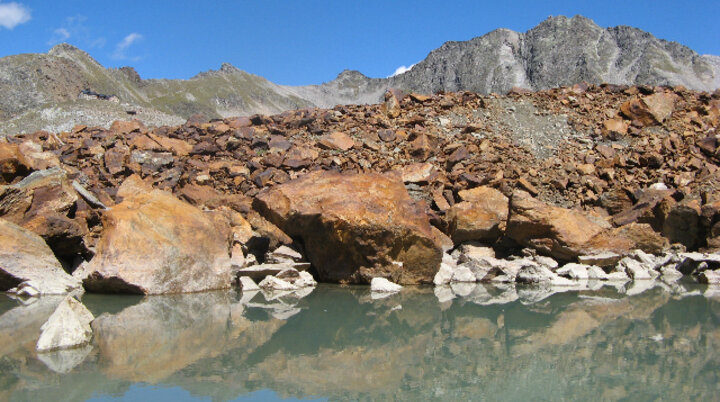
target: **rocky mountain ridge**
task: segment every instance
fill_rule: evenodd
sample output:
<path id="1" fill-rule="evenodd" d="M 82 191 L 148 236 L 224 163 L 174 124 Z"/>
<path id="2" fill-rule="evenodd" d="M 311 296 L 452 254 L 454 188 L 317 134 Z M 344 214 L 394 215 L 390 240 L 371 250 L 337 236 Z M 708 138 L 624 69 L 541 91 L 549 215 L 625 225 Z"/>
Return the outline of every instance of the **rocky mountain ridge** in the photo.
<path id="1" fill-rule="evenodd" d="M 0 58 L 0 136 L 39 130 L 66 131 L 76 124 L 109 126 L 112 121 L 125 118 L 130 110 L 140 120 L 151 126 L 180 124 L 192 115 L 201 114 L 208 118 L 222 118 L 260 113 L 267 114 L 308 107 L 332 107 L 337 104 L 368 104 L 378 102 L 389 87 L 424 93 L 468 90 L 480 93 L 504 93 L 514 87 L 539 90 L 581 82 L 632 85 L 682 85 L 690 89 L 711 91 L 720 86 L 720 63 L 717 56 L 701 56 L 685 46 L 659 39 L 646 32 L 630 27 L 602 28 L 587 18 L 576 16 L 572 18 L 552 17 L 525 33 L 499 29 L 468 41 L 446 43 L 406 73 L 387 78 L 368 78 L 359 72 L 346 70 L 333 80 L 319 85 L 297 86 L 277 85 L 259 76 L 242 71 L 225 63 L 219 70 L 201 73 L 187 80 L 142 79 L 132 67 L 106 69 L 85 52 L 67 44 L 56 45 L 46 54 L 23 54 Z M 84 88 L 98 93 L 118 95 L 119 103 L 77 98 Z"/>

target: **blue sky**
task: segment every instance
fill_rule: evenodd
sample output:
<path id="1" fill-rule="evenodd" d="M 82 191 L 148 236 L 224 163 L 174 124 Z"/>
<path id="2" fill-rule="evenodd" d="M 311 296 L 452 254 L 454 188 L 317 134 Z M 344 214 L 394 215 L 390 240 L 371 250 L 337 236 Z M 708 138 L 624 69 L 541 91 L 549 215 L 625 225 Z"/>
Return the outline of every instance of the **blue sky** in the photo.
<path id="1" fill-rule="evenodd" d="M 253 1 L 75 0 L 60 1 L 40 0 L 0 0 L 0 55 L 47 52 L 55 43 L 68 42 L 86 51 L 106 67 L 133 66 L 143 78 L 188 78 L 199 72 L 218 68 L 222 62 L 228 62 L 243 70 L 263 76 L 277 83 L 294 85 L 315 84 L 331 80 L 345 68 L 356 69 L 371 77 L 386 77 L 402 66 L 409 66 L 423 59 L 432 50 L 450 40 L 467 40 L 501 27 L 524 32 L 551 15 L 585 15 L 601 26 L 631 25 L 649 32 L 660 38 L 675 41 L 688 46 L 702 54 L 720 54 L 720 0 L 706 1 L 581 1 L 428 1 L 424 0 L 404 1 L 293 1 L 257 0 Z"/>

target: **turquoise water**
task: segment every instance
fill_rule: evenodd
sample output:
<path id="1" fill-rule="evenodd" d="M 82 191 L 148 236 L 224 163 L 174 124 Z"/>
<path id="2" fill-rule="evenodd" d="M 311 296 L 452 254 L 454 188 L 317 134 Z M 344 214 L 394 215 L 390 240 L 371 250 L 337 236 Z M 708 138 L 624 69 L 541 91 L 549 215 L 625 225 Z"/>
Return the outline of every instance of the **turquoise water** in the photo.
<path id="1" fill-rule="evenodd" d="M 284 399 L 343 400 L 717 400 L 720 389 L 720 290 L 688 283 L 670 285 L 655 283 L 577 290 L 524 287 L 495 288 L 482 285 L 435 291 L 432 287 L 406 288 L 400 293 L 379 300 L 365 288 L 322 285 L 307 295 L 217 292 L 190 295 L 149 297 L 86 295 L 81 298 L 95 316 L 93 345 L 81 349 L 39 356 L 33 351 L 40 327 L 54 309 L 59 299 L 44 298 L 26 306 L 7 298 L 0 303 L 0 400 L 36 401 L 41 400 L 280 400 Z"/>

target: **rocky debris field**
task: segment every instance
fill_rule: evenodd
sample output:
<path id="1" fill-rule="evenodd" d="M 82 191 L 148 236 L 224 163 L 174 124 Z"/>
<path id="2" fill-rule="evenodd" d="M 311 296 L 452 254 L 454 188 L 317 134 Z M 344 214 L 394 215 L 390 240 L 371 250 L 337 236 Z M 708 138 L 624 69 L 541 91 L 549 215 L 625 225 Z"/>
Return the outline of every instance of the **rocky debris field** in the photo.
<path id="1" fill-rule="evenodd" d="M 206 121 L 195 118 L 180 126 L 149 128 L 136 121 L 117 121 L 109 128 L 78 126 L 67 132 L 18 135 L 0 141 L 0 280 L 3 290 L 27 296 L 68 292 L 80 287 L 96 292 L 152 294 L 195 292 L 236 286 L 291 291 L 311 287 L 315 282 L 370 283 L 377 277 L 404 285 L 480 282 L 549 284 L 574 287 L 579 280 L 620 281 L 693 276 L 707 283 L 720 282 L 720 233 L 719 160 L 720 90 L 710 94 L 677 87 L 637 87 L 579 84 L 540 92 L 513 90 L 508 94 L 442 93 L 431 96 L 388 91 L 382 104 L 288 111 L 278 115 Z"/>

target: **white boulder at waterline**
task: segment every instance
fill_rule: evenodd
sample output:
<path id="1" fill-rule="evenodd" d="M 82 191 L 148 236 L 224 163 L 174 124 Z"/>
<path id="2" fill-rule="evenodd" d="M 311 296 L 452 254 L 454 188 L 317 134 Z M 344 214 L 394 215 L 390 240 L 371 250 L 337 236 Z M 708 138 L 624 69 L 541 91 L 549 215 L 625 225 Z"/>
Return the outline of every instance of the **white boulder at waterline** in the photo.
<path id="1" fill-rule="evenodd" d="M 89 343 L 92 337 L 92 331 L 90 324 L 94 319 L 93 315 L 83 304 L 73 297 L 69 296 L 62 301 L 50 317 L 41 327 L 41 334 L 36 346 L 37 352 L 44 352 L 75 347 Z"/>

